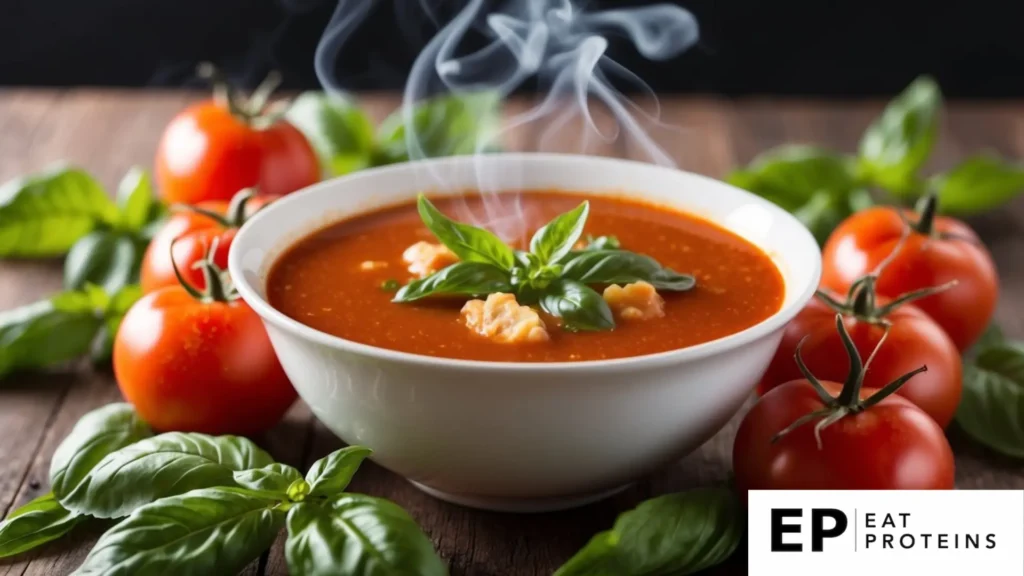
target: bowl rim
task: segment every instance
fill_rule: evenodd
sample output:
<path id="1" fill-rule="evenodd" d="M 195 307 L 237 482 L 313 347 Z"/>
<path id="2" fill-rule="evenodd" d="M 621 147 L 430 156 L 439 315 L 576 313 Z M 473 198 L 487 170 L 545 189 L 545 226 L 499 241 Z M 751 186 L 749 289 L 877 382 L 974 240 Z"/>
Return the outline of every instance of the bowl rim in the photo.
<path id="1" fill-rule="evenodd" d="M 243 273 L 241 255 L 247 234 L 263 220 L 271 217 L 276 208 L 295 202 L 302 202 L 307 193 L 334 186 L 341 180 L 371 179 L 379 173 L 397 170 L 410 170 L 409 165 L 443 164 L 474 161 L 474 156 L 457 156 L 412 161 L 373 168 L 319 182 L 274 201 L 248 219 L 237 232 L 229 252 L 228 269 L 239 295 L 263 320 L 299 338 L 342 351 L 415 367 L 443 368 L 459 371 L 512 371 L 526 374 L 540 372 L 624 372 L 679 364 L 712 356 L 738 348 L 762 338 L 785 326 L 812 298 L 819 285 L 822 269 L 820 254 L 813 260 L 811 280 L 798 295 L 767 318 L 738 332 L 706 342 L 683 348 L 642 355 L 611 359 L 555 362 L 504 362 L 460 359 L 403 352 L 357 342 L 323 332 L 301 323 L 276 309 L 248 282 Z M 536 152 L 501 152 L 487 155 L 510 157 L 510 161 L 542 160 L 571 163 L 624 164 L 656 171 L 680 172 L 694 179 L 732 188 L 795 227 L 808 243 L 817 246 L 817 242 L 809 230 L 792 215 L 773 203 L 752 193 L 716 179 L 688 171 L 627 159 L 576 154 Z"/>

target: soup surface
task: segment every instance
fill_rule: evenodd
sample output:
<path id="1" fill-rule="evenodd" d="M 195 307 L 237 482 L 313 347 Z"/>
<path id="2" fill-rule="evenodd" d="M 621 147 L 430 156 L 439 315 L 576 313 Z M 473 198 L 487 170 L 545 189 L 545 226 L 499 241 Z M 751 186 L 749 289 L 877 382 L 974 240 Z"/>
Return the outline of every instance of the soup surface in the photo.
<path id="1" fill-rule="evenodd" d="M 459 312 L 468 298 L 441 298 L 401 304 L 391 302 L 394 293 L 381 287 L 388 280 L 405 284 L 413 278 L 401 256 L 406 248 L 420 241 L 437 242 L 420 220 L 414 201 L 334 223 L 301 240 L 283 254 L 271 269 L 267 286 L 269 303 L 288 316 L 318 330 L 357 342 L 403 352 L 460 359 L 525 362 L 587 361 L 645 355 L 699 344 L 741 331 L 774 314 L 782 304 L 785 289 L 781 275 L 769 258 L 751 243 L 705 220 L 665 208 L 628 199 L 571 193 L 530 191 L 519 194 L 500 194 L 484 203 L 479 196 L 435 199 L 437 207 L 454 219 L 491 228 L 518 249 L 527 245 L 532 232 L 555 216 L 576 207 L 583 199 L 591 202 L 585 235 L 613 235 L 620 240 L 622 249 L 649 255 L 665 266 L 696 277 L 697 287 L 687 292 L 658 291 L 664 299 L 664 317 L 645 320 L 619 321 L 613 330 L 575 333 L 557 328 L 557 321 L 542 314 L 549 327 L 550 341 L 516 344 L 496 343 L 467 329 Z M 505 213 L 506 219 L 486 219 L 486 213 Z"/>

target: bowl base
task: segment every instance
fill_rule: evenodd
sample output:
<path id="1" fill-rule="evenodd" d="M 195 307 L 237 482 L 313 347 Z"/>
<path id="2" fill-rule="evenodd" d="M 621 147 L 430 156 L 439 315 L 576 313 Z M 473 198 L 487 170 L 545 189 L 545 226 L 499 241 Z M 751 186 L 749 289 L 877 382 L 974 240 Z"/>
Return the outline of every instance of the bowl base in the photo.
<path id="1" fill-rule="evenodd" d="M 537 513 L 561 511 L 579 507 L 605 499 L 626 489 L 633 484 L 622 485 L 609 490 L 577 496 L 529 499 L 530 498 L 511 498 L 489 497 L 450 493 L 441 491 L 420 483 L 410 480 L 411 484 L 431 496 L 444 501 L 466 507 L 488 511 L 516 513 Z"/>

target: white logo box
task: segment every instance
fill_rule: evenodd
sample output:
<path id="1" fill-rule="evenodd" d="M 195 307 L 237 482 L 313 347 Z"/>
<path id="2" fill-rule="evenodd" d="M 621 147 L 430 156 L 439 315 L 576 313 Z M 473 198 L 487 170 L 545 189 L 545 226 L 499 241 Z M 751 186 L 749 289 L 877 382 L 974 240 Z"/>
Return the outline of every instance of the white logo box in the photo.
<path id="1" fill-rule="evenodd" d="M 749 575 L 822 576 L 880 576 L 892 574 L 914 576 L 1024 576 L 1024 491 L 955 490 L 951 491 L 753 491 L 749 492 L 748 535 Z M 776 535 L 773 552 L 773 527 Z M 844 518 L 847 525 L 840 533 Z"/>

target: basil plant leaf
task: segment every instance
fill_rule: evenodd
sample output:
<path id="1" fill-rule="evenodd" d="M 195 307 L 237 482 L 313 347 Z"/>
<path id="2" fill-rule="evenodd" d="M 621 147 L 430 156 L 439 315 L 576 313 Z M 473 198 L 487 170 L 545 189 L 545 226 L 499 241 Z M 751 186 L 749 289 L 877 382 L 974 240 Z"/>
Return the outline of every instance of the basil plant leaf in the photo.
<path id="1" fill-rule="evenodd" d="M 121 211 L 120 224 L 121 229 L 131 232 L 140 232 L 150 220 L 153 206 L 156 202 L 150 177 L 146 171 L 139 167 L 134 167 L 122 178 L 117 191 L 117 203 Z"/>
<path id="2" fill-rule="evenodd" d="M 126 403 L 114 403 L 102 407 L 85 414 L 76 424 L 69 435 L 57 448 L 52 458 L 49 476 L 53 492 L 59 497 L 67 494 L 82 482 L 88 474 L 103 458 L 116 451 L 153 435 L 148 425 L 140 419 L 131 405 Z"/>
<path id="3" fill-rule="evenodd" d="M 615 326 L 613 315 L 604 298 L 598 293 L 584 284 L 575 280 L 561 279 L 550 284 L 541 296 L 539 302 L 543 310 L 551 315 L 562 319 L 566 328 L 570 330 L 599 330 L 610 329 Z"/>
<path id="4" fill-rule="evenodd" d="M 942 104 L 942 97 L 939 87 L 932 78 L 924 76 L 917 79 L 891 102 L 866 131 L 860 143 L 861 170 L 868 180 L 901 197 L 912 197 L 920 192 L 916 175 L 930 155 L 937 135 L 939 115 Z"/>
<path id="5" fill-rule="evenodd" d="M 315 462 L 307 473 L 305 480 L 310 485 L 310 496 L 331 496 L 341 493 L 348 485 L 361 464 L 373 452 L 368 448 L 361 446 L 351 446 L 338 450 Z"/>
<path id="6" fill-rule="evenodd" d="M 396 574 L 422 576 L 447 576 L 447 569 L 434 550 L 431 542 L 411 517 L 397 505 L 388 501 L 357 494 L 346 494 L 322 504 L 302 503 L 292 506 L 287 519 L 288 537 L 284 548 L 290 573 L 306 576 L 335 576 L 341 573 L 365 576 L 391 576 Z"/>
<path id="7" fill-rule="evenodd" d="M 619 240 L 616 236 L 603 236 L 595 237 L 588 235 L 586 239 L 587 241 L 583 249 L 584 251 L 599 250 L 617 250 L 621 248 L 621 244 Z"/>
<path id="8" fill-rule="evenodd" d="M 981 350 L 975 359 L 964 366 L 962 398 L 955 417 L 956 421 L 965 432 L 983 445 L 1008 456 L 1024 459 L 1024 342 L 1006 342 Z"/>
<path id="9" fill-rule="evenodd" d="M 124 316 L 133 304 L 141 298 L 142 294 L 141 287 L 137 284 L 131 284 L 116 293 L 110 300 L 103 317 L 103 324 L 90 354 L 94 363 L 100 364 L 109 362 L 112 356 L 114 341 Z"/>
<path id="10" fill-rule="evenodd" d="M 282 463 L 275 463 L 259 468 L 234 472 L 233 479 L 238 486 L 252 490 L 286 496 L 288 488 L 295 482 L 303 479 L 299 471 L 292 467 Z"/>
<path id="11" fill-rule="evenodd" d="M 511 280 L 508 272 L 493 265 L 479 262 L 458 262 L 422 279 L 415 280 L 404 286 L 394 295 L 393 302 L 411 302 L 431 295 L 473 295 L 512 291 Z"/>
<path id="12" fill-rule="evenodd" d="M 939 203 L 943 211 L 955 214 L 967 215 L 985 212 L 998 207 L 1024 192 L 1024 166 L 1007 162 L 993 156 L 981 155 L 966 160 L 947 173 L 933 178 L 932 184 L 939 196 Z"/>
<path id="13" fill-rule="evenodd" d="M 227 488 L 208 488 L 162 499 L 140 507 L 102 536 L 76 572 L 76 576 L 108 576 L 148 574 L 170 574 L 209 575 L 236 574 L 270 547 L 285 523 L 285 513 L 276 507 L 278 501 Z"/>
<path id="14" fill-rule="evenodd" d="M 126 234 L 103 230 L 90 233 L 75 243 L 66 257 L 64 265 L 64 287 L 68 290 L 78 290 L 84 288 L 86 284 L 93 284 L 101 287 L 109 294 L 115 294 L 124 288 L 138 281 L 140 264 L 144 250 L 131 237 Z"/>
<path id="15" fill-rule="evenodd" d="M 693 288 L 696 283 L 694 276 L 680 274 L 668 268 L 664 268 L 654 259 L 644 255 L 618 250 L 595 250 L 579 252 L 563 264 L 562 277 L 585 284 L 625 284 L 641 281 L 648 282 L 658 289 L 677 291 L 686 291 Z"/>
<path id="16" fill-rule="evenodd" d="M 290 104 L 285 118 L 304 134 L 317 153 L 325 176 L 338 176 L 368 167 L 373 157 L 374 141 L 374 127 L 369 117 L 355 102 L 341 95 L 315 91 L 303 93 Z"/>
<path id="17" fill-rule="evenodd" d="M 576 208 L 557 217 L 538 230 L 531 239 L 530 246 L 530 251 L 538 257 L 543 264 L 557 261 L 572 249 L 581 236 L 589 213 L 589 202 L 584 201 Z"/>
<path id="18" fill-rule="evenodd" d="M 472 154 L 486 151 L 492 148 L 500 129 L 501 95 L 490 90 L 437 97 L 418 102 L 409 111 L 400 108 L 382 122 L 378 130 L 379 156 L 376 163 L 385 164 L 426 158 Z"/>
<path id="19" fill-rule="evenodd" d="M 728 182 L 765 198 L 790 212 L 796 211 L 808 202 L 817 194 L 823 192 L 841 198 L 846 196 L 856 185 L 856 180 L 851 162 L 848 158 L 816 147 L 795 145 L 776 148 L 756 157 L 748 167 L 732 173 L 728 178 Z"/>
<path id="20" fill-rule="evenodd" d="M 118 208 L 108 197 L 100 185 L 87 172 L 74 168 L 56 168 L 39 175 L 16 179 L 0 186 L 0 257 L 44 257 L 61 255 L 67 252 L 75 242 L 99 226 L 116 224 L 120 216 Z"/>
<path id="21" fill-rule="evenodd" d="M 85 518 L 63 508 L 55 498 L 52 493 L 48 493 L 13 511 L 7 519 L 0 523 L 0 558 L 17 555 L 59 538 L 67 533 Z"/>
<path id="22" fill-rule="evenodd" d="M 201 488 L 235 485 L 234 472 L 264 467 L 273 463 L 273 458 L 246 438 L 231 436 L 216 437 L 195 433 L 171 432 L 143 440 L 112 453 L 104 458 L 75 486 L 70 486 L 60 498 L 61 503 L 69 509 L 101 518 L 119 518 L 127 515 L 137 507 L 170 496 Z"/>
<path id="23" fill-rule="evenodd" d="M 87 298 L 64 298 L 59 295 L 52 298 L 0 313 L 0 378 L 16 370 L 47 368 L 79 358 L 88 352 L 102 324 L 102 318 L 93 310 Z"/>
<path id="24" fill-rule="evenodd" d="M 479 262 L 491 264 L 505 270 L 511 269 L 516 262 L 513 250 L 492 233 L 486 230 L 452 220 L 439 211 L 424 195 L 420 194 L 418 200 L 418 210 L 422 220 L 427 227 L 438 239 L 464 262 Z"/>
<path id="25" fill-rule="evenodd" d="M 555 576 L 585 576 L 608 575 L 623 576 L 686 575 L 720 564 L 732 554 L 742 537 L 744 529 L 743 512 L 735 495 L 727 489 L 700 489 L 659 497 L 643 502 L 636 508 L 620 515 L 611 530 L 599 533 L 580 551 L 555 572 Z"/>

